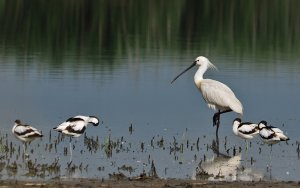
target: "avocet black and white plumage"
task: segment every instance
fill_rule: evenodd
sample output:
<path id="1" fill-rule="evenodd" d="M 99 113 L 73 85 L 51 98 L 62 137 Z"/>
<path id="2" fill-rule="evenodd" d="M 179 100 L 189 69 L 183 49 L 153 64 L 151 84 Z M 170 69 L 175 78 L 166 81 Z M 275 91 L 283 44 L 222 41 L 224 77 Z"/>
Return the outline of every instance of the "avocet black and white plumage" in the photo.
<path id="1" fill-rule="evenodd" d="M 98 126 L 99 124 L 99 120 L 97 117 L 93 116 L 87 116 L 77 115 L 79 116 L 72 117 L 68 119 L 64 122 L 59 125 L 53 129 L 64 134 L 74 137 L 78 137 L 82 135 L 84 132 L 86 128 L 89 123 L 95 126 Z"/>
<path id="2" fill-rule="evenodd" d="M 241 120 L 240 118 L 236 118 L 233 122 L 233 130 L 234 134 L 242 138 L 247 139 L 252 139 L 254 136 L 255 135 L 259 133 L 259 129 L 257 124 L 249 122 L 241 122 Z"/>
<path id="3" fill-rule="evenodd" d="M 25 143 L 30 142 L 35 139 L 41 137 L 43 137 L 42 133 L 35 128 L 31 126 L 26 124 L 22 124 L 20 120 L 15 120 L 14 127 L 13 125 L 12 132 L 15 136 L 17 138 L 23 142 L 24 154 L 25 152 Z"/>
<path id="4" fill-rule="evenodd" d="M 266 121 L 262 120 L 258 125 L 259 129 L 259 133 L 264 142 L 271 145 L 274 144 L 275 144 L 281 141 L 286 141 L 290 139 L 285 135 L 284 135 L 283 131 L 276 127 L 270 126 L 268 126 Z"/>
<path id="5" fill-rule="evenodd" d="M 73 137 L 77 137 L 81 136 L 84 132 L 88 124 L 93 124 L 91 125 L 98 126 L 99 124 L 99 120 L 97 117 L 93 116 L 87 116 L 77 115 L 79 116 L 72 117 L 68 119 L 64 122 L 59 125 L 53 129 L 66 135 Z M 70 163 L 72 160 L 72 153 L 71 140 L 69 144 L 70 148 L 70 156 L 71 154 Z"/>
<path id="6" fill-rule="evenodd" d="M 280 142 L 281 141 L 286 141 L 290 139 L 285 135 L 284 135 L 283 131 L 276 127 L 270 126 L 268 126 L 266 121 L 262 120 L 258 125 L 260 131 L 259 132 L 260 136 L 264 142 L 270 145 L 270 153 L 269 157 L 270 163 L 269 161 L 269 166 L 271 166 L 271 159 L 272 145 Z"/>
<path id="7" fill-rule="evenodd" d="M 15 123 L 12 129 L 12 133 L 20 140 L 24 142 L 29 142 L 35 139 L 36 138 L 41 137 L 43 136 L 41 132 L 40 132 L 35 128 L 29 125 L 23 124 L 22 124 L 20 120 L 15 120 Z"/>
<path id="8" fill-rule="evenodd" d="M 248 148 L 248 139 L 252 139 L 254 136 L 255 135 L 259 133 L 259 129 L 257 124 L 249 122 L 242 122 L 240 118 L 236 118 L 233 122 L 233 133 L 238 136 L 244 139 L 245 139 L 246 143 L 246 151 Z"/>

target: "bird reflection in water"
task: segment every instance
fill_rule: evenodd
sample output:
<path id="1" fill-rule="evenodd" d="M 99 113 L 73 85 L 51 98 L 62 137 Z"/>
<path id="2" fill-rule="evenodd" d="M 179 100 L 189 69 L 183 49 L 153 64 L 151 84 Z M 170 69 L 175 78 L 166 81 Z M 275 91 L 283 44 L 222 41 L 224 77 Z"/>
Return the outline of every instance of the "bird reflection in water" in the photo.
<path id="1" fill-rule="evenodd" d="M 263 179 L 264 177 L 262 173 L 254 170 L 251 168 L 246 168 L 241 165 L 242 157 L 241 153 L 237 154 L 238 155 L 231 156 L 224 154 L 219 151 L 219 139 L 217 134 L 216 138 L 213 142 L 211 148 L 215 155 L 208 159 L 202 160 L 200 161 L 193 174 L 192 179 L 203 179 L 211 181 L 238 181 L 236 180 L 243 181 L 258 181 Z"/>

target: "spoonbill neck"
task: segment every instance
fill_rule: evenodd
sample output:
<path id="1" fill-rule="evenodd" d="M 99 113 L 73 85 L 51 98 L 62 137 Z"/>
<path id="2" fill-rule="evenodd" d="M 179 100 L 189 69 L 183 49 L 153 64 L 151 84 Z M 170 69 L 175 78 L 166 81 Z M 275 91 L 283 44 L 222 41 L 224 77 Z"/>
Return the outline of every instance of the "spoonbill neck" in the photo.
<path id="1" fill-rule="evenodd" d="M 205 65 L 201 66 L 200 66 L 195 74 L 194 79 L 194 80 L 197 85 L 203 80 L 203 76 L 205 72 L 206 72 L 208 67 Z"/>

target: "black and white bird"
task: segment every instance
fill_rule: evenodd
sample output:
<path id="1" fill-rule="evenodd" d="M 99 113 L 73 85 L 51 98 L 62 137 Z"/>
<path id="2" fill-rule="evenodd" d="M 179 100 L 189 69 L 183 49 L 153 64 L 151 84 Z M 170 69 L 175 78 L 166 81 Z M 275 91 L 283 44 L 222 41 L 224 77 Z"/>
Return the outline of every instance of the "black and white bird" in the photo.
<path id="1" fill-rule="evenodd" d="M 284 135 L 283 131 L 276 127 L 270 126 L 268 126 L 266 121 L 262 120 L 258 125 L 259 129 L 259 133 L 264 142 L 270 145 L 275 144 L 281 141 L 286 141 L 290 139 L 285 135 Z"/>
<path id="2" fill-rule="evenodd" d="M 284 135 L 283 131 L 276 127 L 270 126 L 268 126 L 266 121 L 262 120 L 258 125 L 260 131 L 259 132 L 260 136 L 264 142 L 270 146 L 269 161 L 269 165 L 271 168 L 271 159 L 272 145 L 280 142 L 281 141 L 286 141 L 290 139 L 285 135 Z"/>
<path id="3" fill-rule="evenodd" d="M 33 140 L 40 137 L 43 137 L 42 133 L 35 128 L 31 126 L 26 124 L 22 124 L 20 120 L 15 120 L 14 127 L 13 125 L 12 132 L 15 136 L 17 138 L 23 142 L 23 145 L 24 153 L 26 153 L 25 150 L 25 144 L 32 141 Z"/>
<path id="4" fill-rule="evenodd" d="M 77 115 L 79 116 L 75 116 L 68 119 L 64 122 L 59 125 L 53 129 L 64 134 L 69 135 L 67 136 L 77 137 L 81 136 L 84 132 L 86 128 L 89 123 L 95 126 L 98 126 L 99 124 L 99 120 L 97 117 L 93 116 L 87 116 Z"/>
<path id="5" fill-rule="evenodd" d="M 88 124 L 93 124 L 91 125 L 98 126 L 99 124 L 99 120 L 97 117 L 93 116 L 87 116 L 77 115 L 79 116 L 75 116 L 68 119 L 64 122 L 59 125 L 53 129 L 66 135 L 73 137 L 78 137 L 82 135 L 85 131 Z M 70 142 L 70 151 L 71 157 L 72 157 L 72 153 L 71 140 Z M 70 157 L 70 163 L 72 160 L 72 158 L 71 159 Z"/>
<path id="6" fill-rule="evenodd" d="M 252 139 L 255 135 L 259 133 L 259 129 L 257 124 L 249 122 L 242 122 L 240 118 L 236 118 L 233 122 L 233 128 L 232 126 L 233 132 L 234 134 L 246 140 L 246 149 L 248 149 L 248 144 L 247 140 L 250 139 Z"/>
<path id="7" fill-rule="evenodd" d="M 241 120 L 240 118 L 236 118 L 233 122 L 233 130 L 234 134 L 242 138 L 247 139 L 252 139 L 254 136 L 255 135 L 259 133 L 259 129 L 257 124 L 250 122 L 241 122 Z"/>

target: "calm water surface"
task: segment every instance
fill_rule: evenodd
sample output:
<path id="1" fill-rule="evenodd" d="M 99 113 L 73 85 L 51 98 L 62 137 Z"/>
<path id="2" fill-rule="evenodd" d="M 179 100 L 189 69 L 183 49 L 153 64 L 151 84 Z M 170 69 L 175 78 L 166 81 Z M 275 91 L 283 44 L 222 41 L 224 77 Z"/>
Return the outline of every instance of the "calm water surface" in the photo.
<path id="1" fill-rule="evenodd" d="M 66 46 L 50 44 L 40 45 L 28 37 L 30 44 L 17 40 L 20 36 L 16 33 L 16 40 L 12 40 L 5 32 L 1 32 L 0 55 L 1 104 L 0 108 L 1 140 L 1 178 L 34 179 L 42 178 L 69 177 L 109 178 L 109 174 L 122 173 L 129 177 L 137 176 L 144 172 L 148 174 L 153 160 L 158 176 L 162 178 L 199 178 L 195 172 L 199 164 L 210 174 L 219 173 L 219 177 L 209 177 L 213 180 L 256 180 L 260 179 L 299 180 L 300 169 L 298 144 L 299 104 L 298 97 L 300 93 L 300 68 L 299 55 L 294 49 L 300 49 L 296 42 L 282 46 L 292 46 L 281 51 L 279 47 L 265 49 L 258 36 L 257 43 L 251 49 L 243 48 L 244 43 L 233 41 L 232 47 L 217 43 L 213 36 L 192 36 L 188 37 L 180 35 L 171 34 L 172 40 L 162 37 L 162 45 L 157 41 L 151 41 L 156 35 L 149 30 L 150 44 L 144 44 L 144 40 L 149 40 L 142 34 L 136 39 L 135 35 L 125 35 L 121 31 L 120 45 L 111 39 L 114 44 L 110 46 L 95 47 L 89 43 L 77 44 L 72 48 L 68 42 L 63 42 Z M 194 84 L 193 78 L 196 68 L 192 69 L 171 85 L 170 81 L 180 72 L 190 65 L 198 55 L 205 55 L 218 67 L 218 71 L 209 70 L 204 77 L 222 81 L 231 87 L 243 104 L 244 108 L 243 120 L 257 122 L 264 120 L 282 129 L 292 139 L 287 143 L 274 144 L 270 155 L 270 147 L 263 145 L 258 137 L 252 141 L 249 151 L 245 151 L 245 144 L 243 140 L 233 135 L 231 124 L 237 114 L 231 113 L 222 116 L 219 134 L 219 151 L 231 157 L 217 157 L 211 148 L 215 137 L 215 130 L 212 126 L 213 111 L 208 108 Z M 71 141 L 74 145 L 72 163 L 68 166 L 70 158 L 68 151 L 69 138 L 63 138 L 51 129 L 68 118 L 77 114 L 98 116 L 103 121 L 100 127 L 88 127 L 85 135 Z M 26 159 L 22 158 L 22 144 L 12 136 L 11 130 L 15 118 L 39 128 L 45 136 L 40 140 L 33 141 L 28 147 L 29 155 Z M 41 170 L 41 164 L 50 164 L 57 162 L 59 171 Z M 30 173 L 27 161 L 32 161 L 39 172 L 35 174 Z M 37 36 L 38 40 L 47 41 L 55 40 L 49 36 Z M 221 39 L 226 43 L 228 35 Z M 18 164 L 16 168 L 10 168 L 14 163 Z M 90 140 L 94 140 L 95 145 L 91 144 Z M 132 124 L 133 131 L 128 130 Z M 108 146 L 114 146 L 110 151 Z M 185 6 L 179 3 L 178 7 Z M 271 39 L 268 44 L 273 44 Z"/>

